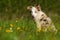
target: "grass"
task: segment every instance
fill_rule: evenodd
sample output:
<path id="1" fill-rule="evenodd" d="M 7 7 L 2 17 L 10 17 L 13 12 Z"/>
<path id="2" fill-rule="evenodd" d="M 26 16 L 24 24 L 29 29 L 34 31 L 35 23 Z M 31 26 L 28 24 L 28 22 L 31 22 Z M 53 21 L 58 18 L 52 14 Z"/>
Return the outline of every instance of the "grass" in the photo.
<path id="1" fill-rule="evenodd" d="M 59 30 L 56 34 L 52 32 L 38 32 L 36 31 L 36 27 L 35 22 L 31 19 L 25 18 L 21 18 L 23 19 L 18 19 L 5 21 L 0 21 L 0 40 L 60 40 L 60 32 Z M 55 20 L 56 19 L 51 19 L 53 20 L 55 25 L 58 30 L 60 29 L 60 23 L 59 25 L 60 22 L 58 20 L 59 18 L 55 16 L 50 16 L 53 18 L 58 18 Z M 12 33 L 10 29 L 11 27 L 13 31 Z M 10 31 L 8 31 L 9 29 Z M 7 31 L 6 32 L 6 30 L 7 30 Z"/>
<path id="2" fill-rule="evenodd" d="M 36 29 L 36 25 L 34 21 L 30 18 L 29 17 L 25 17 L 21 18 L 22 15 L 25 16 L 30 16 L 31 17 L 29 13 L 27 11 L 26 7 L 29 5 L 34 5 L 35 3 L 39 3 L 41 6 L 44 12 L 45 11 L 48 12 L 46 11 L 51 11 L 51 10 L 55 12 L 56 10 L 56 12 L 60 12 L 59 9 L 60 11 L 60 6 L 59 8 L 60 4 L 59 6 L 60 2 L 55 0 L 56 1 L 52 0 L 44 0 L 46 1 L 42 0 L 34 0 L 36 1 L 32 0 L 1 0 L 0 3 L 0 40 L 60 40 L 60 15 L 56 16 L 54 15 L 59 13 L 56 13 L 52 14 L 54 13 L 49 13 L 49 15 L 47 16 L 51 17 L 56 27 L 59 31 L 58 30 L 57 34 L 50 32 L 37 32 Z M 17 17 L 21 19 L 15 19 L 15 17 Z M 9 29 L 12 28 L 12 30 Z M 8 20 L 9 18 L 10 20 Z M 52 4 L 52 5 L 51 6 L 51 4 Z M 11 20 L 11 19 L 12 19 L 13 20 Z M 11 31 L 12 31 L 12 32 L 11 33 Z"/>

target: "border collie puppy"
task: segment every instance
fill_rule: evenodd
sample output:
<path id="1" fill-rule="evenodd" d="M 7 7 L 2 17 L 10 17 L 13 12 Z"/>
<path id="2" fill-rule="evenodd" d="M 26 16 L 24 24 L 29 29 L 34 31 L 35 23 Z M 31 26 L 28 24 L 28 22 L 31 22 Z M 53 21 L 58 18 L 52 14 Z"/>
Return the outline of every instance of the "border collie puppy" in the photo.
<path id="1" fill-rule="evenodd" d="M 33 13 L 31 13 L 34 18 L 35 22 L 36 22 L 37 30 L 38 32 L 39 30 L 39 32 L 43 30 L 44 31 L 48 31 L 46 30 L 52 31 L 56 31 L 56 29 L 52 22 L 50 18 L 48 17 L 47 16 L 41 9 L 40 5 L 35 5 L 37 6 L 29 6 L 26 8 L 32 12 Z"/>

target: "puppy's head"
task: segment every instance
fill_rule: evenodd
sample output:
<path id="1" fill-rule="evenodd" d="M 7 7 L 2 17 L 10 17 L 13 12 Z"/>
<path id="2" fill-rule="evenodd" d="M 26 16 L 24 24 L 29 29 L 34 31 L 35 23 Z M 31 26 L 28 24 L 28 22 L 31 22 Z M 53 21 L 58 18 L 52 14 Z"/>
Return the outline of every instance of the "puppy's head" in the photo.
<path id="1" fill-rule="evenodd" d="M 33 10 L 40 11 L 41 9 L 40 5 L 37 4 L 33 6 L 28 6 L 27 9 L 31 11 Z"/>

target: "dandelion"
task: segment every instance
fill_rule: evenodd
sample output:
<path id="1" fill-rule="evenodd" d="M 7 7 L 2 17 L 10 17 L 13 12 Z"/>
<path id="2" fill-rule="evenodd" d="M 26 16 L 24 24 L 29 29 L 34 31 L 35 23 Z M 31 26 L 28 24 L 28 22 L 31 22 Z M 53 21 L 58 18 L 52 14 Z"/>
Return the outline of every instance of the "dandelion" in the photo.
<path id="1" fill-rule="evenodd" d="M 7 29 L 6 30 L 7 33 L 11 32 L 11 30 Z"/>
<path id="2" fill-rule="evenodd" d="M 22 28 L 18 27 L 17 26 L 17 30 L 20 30 Z"/>
<path id="3" fill-rule="evenodd" d="M 18 22 L 18 20 L 15 21 Z"/>
<path id="4" fill-rule="evenodd" d="M 9 25 L 12 27 L 15 25 L 11 24 Z"/>
<path id="5" fill-rule="evenodd" d="M 22 32 L 23 30 L 19 27 L 18 27 L 15 29 Z"/>
<path id="6" fill-rule="evenodd" d="M 0 30 L 2 30 L 2 27 L 0 27 Z"/>

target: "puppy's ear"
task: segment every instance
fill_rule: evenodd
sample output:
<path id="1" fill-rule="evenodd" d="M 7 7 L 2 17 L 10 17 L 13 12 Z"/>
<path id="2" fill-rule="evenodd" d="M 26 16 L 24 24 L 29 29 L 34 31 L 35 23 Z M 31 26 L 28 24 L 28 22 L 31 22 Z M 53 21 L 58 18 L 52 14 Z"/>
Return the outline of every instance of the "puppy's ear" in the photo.
<path id="1" fill-rule="evenodd" d="M 36 7 L 38 11 L 41 11 L 41 9 L 40 5 L 37 4 Z"/>

